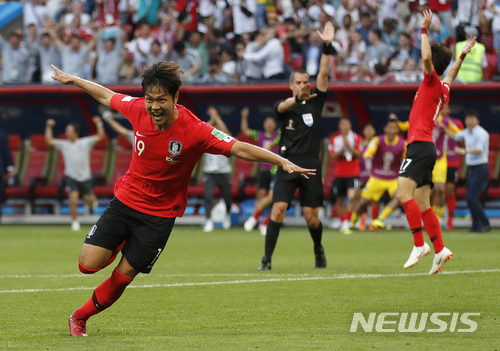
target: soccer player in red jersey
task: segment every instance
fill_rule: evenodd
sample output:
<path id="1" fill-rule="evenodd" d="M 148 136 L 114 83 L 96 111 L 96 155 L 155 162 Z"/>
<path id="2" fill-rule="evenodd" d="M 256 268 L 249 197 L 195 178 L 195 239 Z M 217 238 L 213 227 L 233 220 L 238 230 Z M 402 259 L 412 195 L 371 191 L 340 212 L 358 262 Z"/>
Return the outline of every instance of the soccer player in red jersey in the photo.
<path id="1" fill-rule="evenodd" d="M 435 256 L 430 274 L 438 273 L 446 262 L 453 256 L 452 252 L 444 246 L 439 220 L 430 205 L 430 195 L 433 184 L 432 179 L 432 173 L 436 159 L 436 151 L 433 141 L 433 130 L 440 112 L 449 101 L 450 86 L 456 76 L 464 58 L 474 45 L 477 37 L 471 37 L 463 49 L 461 56 L 450 68 L 442 83 L 439 78 L 444 72 L 453 57 L 451 51 L 444 46 L 435 44 L 430 45 L 427 36 L 427 31 L 432 19 L 432 12 L 427 10 L 424 13 L 424 19 L 421 25 L 422 59 L 423 63 L 424 77 L 415 97 L 409 118 L 409 128 L 407 140 L 408 146 L 406 158 L 402 163 L 399 171 L 397 197 L 405 211 L 408 222 L 414 238 L 414 247 L 404 267 L 409 268 L 420 262 L 421 258 L 430 252 L 430 247 L 424 240 L 422 228 L 422 220 L 435 250 Z"/>
<path id="2" fill-rule="evenodd" d="M 332 192 L 335 199 L 341 221 L 341 232 L 345 234 L 352 234 L 351 223 L 350 223 L 356 195 L 359 185 L 360 168 L 359 159 L 361 156 L 361 150 L 360 145 L 362 141 L 361 137 L 352 131 L 352 123 L 348 117 L 341 117 L 338 124 L 339 133 L 332 136 L 329 141 L 328 149 L 331 158 L 337 160 L 334 174 L 335 178 L 332 185 Z M 347 207 L 345 204 L 346 196 L 348 200 Z"/>
<path id="3" fill-rule="evenodd" d="M 273 153 L 247 143 L 239 142 L 199 119 L 183 106 L 177 104 L 181 82 L 179 64 L 161 61 L 154 64 L 144 71 L 142 85 L 145 97 L 139 98 L 116 93 L 102 86 L 68 74 L 52 66 L 57 75 L 52 78 L 64 84 L 72 84 L 86 91 L 99 102 L 120 112 L 131 122 L 135 134 L 133 156 L 128 172 L 117 180 L 114 191 L 115 195 L 108 207 L 87 235 L 78 260 L 80 272 L 87 274 L 92 274 L 111 264 L 120 250 L 123 257 L 108 279 L 98 286 L 89 300 L 80 308 L 74 311 L 69 320 L 71 336 L 87 336 L 86 325 L 88 318 L 111 306 L 117 300 L 138 273 L 148 274 L 163 250 L 171 233 L 176 217 L 182 216 L 186 208 L 188 182 L 193 169 L 203 153 L 224 154 L 227 158 L 231 155 L 251 161 L 267 162 L 280 165 L 285 171 L 305 176 L 314 175 L 314 170 L 304 169 Z"/>

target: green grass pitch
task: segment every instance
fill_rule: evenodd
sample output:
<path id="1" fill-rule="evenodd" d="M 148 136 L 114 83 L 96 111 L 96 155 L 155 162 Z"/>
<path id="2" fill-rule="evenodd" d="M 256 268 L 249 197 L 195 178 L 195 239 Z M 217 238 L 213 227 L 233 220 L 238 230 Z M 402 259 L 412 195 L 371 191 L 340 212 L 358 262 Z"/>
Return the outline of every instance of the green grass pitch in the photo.
<path id="1" fill-rule="evenodd" d="M 443 234 L 445 243 L 454 253 L 454 258 L 444 266 L 443 274 L 429 276 L 433 252 L 412 269 L 404 271 L 403 266 L 412 248 L 412 237 L 408 231 L 362 232 L 347 236 L 326 228 L 323 241 L 329 266 L 324 270 L 315 270 L 312 243 L 306 228 L 287 227 L 282 230 L 273 260 L 273 271 L 257 272 L 263 252 L 264 238 L 257 231 L 247 233 L 241 228 L 203 233 L 200 227 L 175 227 L 167 246 L 150 275 L 139 275 L 117 303 L 102 313 L 91 318 L 87 324 L 88 338 L 70 338 L 67 323 L 69 315 L 90 297 L 94 288 L 110 275 L 112 266 L 92 276 L 80 274 L 77 267 L 78 254 L 89 227 L 85 227 L 78 233 L 71 232 L 67 226 L 1 226 L 0 231 L 0 349 L 13 350 L 370 350 L 500 350 L 500 230 L 481 235 L 473 235 L 463 230 Z M 440 333 L 423 332 L 415 333 L 365 331 L 361 327 L 353 334 L 350 329 L 354 313 L 362 313 L 367 319 L 370 312 L 415 313 L 481 313 L 472 319 L 477 323 L 477 330 L 469 334 L 447 331 Z M 445 321 L 449 324 L 452 317 L 443 317 Z"/>

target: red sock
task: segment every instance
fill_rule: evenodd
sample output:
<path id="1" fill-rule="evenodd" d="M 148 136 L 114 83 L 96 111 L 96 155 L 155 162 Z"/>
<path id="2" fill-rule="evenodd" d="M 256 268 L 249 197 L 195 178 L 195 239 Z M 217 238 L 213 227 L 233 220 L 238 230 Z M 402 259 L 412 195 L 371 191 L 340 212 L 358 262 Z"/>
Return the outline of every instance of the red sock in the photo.
<path id="1" fill-rule="evenodd" d="M 424 239 L 422 229 L 422 218 L 419 206 L 415 199 L 412 198 L 404 203 L 402 205 L 405 211 L 406 216 L 414 239 L 414 245 L 418 247 L 424 245 Z"/>
<path id="2" fill-rule="evenodd" d="M 263 225 L 267 226 L 270 220 L 270 215 L 268 216 L 267 217 L 262 223 L 262 225 Z"/>
<path id="3" fill-rule="evenodd" d="M 447 205 L 448 209 L 449 219 L 452 219 L 454 215 L 454 213 L 456 209 L 456 196 L 454 195 L 447 198 Z"/>
<path id="4" fill-rule="evenodd" d="M 257 219 L 260 217 L 261 213 L 261 211 L 257 209 L 255 209 L 253 216 L 256 220 Z"/>
<path id="5" fill-rule="evenodd" d="M 379 214 L 379 205 L 374 205 L 371 207 L 372 211 L 372 220 L 378 219 L 377 218 Z"/>
<path id="6" fill-rule="evenodd" d="M 346 219 L 346 215 L 343 215 L 339 216 L 341 222 L 342 222 Z"/>
<path id="7" fill-rule="evenodd" d="M 424 223 L 424 226 L 431 241 L 434 247 L 435 253 L 439 253 L 444 247 L 439 219 L 434 212 L 431 207 L 422 213 L 422 219 Z"/>
<path id="8" fill-rule="evenodd" d="M 351 219 L 352 211 L 348 211 L 346 214 L 345 219 L 349 220 L 350 221 Z"/>
<path id="9" fill-rule="evenodd" d="M 76 319 L 81 319 L 85 320 L 109 307 L 116 301 L 117 301 L 124 291 L 127 286 L 134 280 L 118 272 L 116 267 L 111 276 L 98 286 L 95 290 L 91 298 L 80 308 L 73 313 L 73 317 Z"/>
<path id="10" fill-rule="evenodd" d="M 333 210 L 332 208 L 331 216 L 332 218 L 337 217 L 338 217 L 338 212 L 337 205 L 334 205 Z"/>

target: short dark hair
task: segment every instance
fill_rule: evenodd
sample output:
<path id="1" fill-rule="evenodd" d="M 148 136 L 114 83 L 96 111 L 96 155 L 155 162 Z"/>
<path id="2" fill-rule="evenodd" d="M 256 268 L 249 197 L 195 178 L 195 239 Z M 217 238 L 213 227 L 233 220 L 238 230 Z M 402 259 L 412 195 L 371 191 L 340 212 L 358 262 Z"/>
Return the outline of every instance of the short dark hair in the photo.
<path id="1" fill-rule="evenodd" d="M 388 67 L 386 65 L 379 63 L 378 63 L 374 65 L 374 69 L 375 73 L 381 76 L 386 75 L 388 71 Z"/>
<path id="2" fill-rule="evenodd" d="M 432 62 L 438 76 L 442 75 L 448 66 L 452 58 L 453 54 L 451 50 L 444 45 L 439 45 L 434 42 L 431 46 L 432 56 Z"/>
<path id="3" fill-rule="evenodd" d="M 50 33 L 46 32 L 43 32 L 41 37 L 44 38 L 45 37 L 49 37 L 47 38 L 51 39 L 51 37 Z"/>
<path id="4" fill-rule="evenodd" d="M 352 122 L 349 116 L 341 116 L 338 121 L 339 125 L 342 120 L 346 120 L 349 121 L 349 124 L 350 122 L 352 126 Z"/>
<path id="5" fill-rule="evenodd" d="M 465 111 L 465 117 L 469 116 L 473 116 L 477 118 L 479 120 L 480 120 L 479 115 L 479 114 L 476 110 L 472 109 L 470 109 Z"/>
<path id="6" fill-rule="evenodd" d="M 369 30 L 374 33 L 376 35 L 377 35 L 378 38 L 381 39 L 382 34 L 380 29 L 376 28 L 373 28 Z"/>
<path id="7" fill-rule="evenodd" d="M 411 39 L 410 35 L 408 33 L 404 32 L 401 32 L 397 35 L 399 36 L 403 36 L 407 38 L 409 40 Z"/>
<path id="8" fill-rule="evenodd" d="M 174 50 L 179 53 L 180 52 L 181 52 L 185 49 L 185 45 L 183 41 L 176 41 L 173 46 Z"/>
<path id="9" fill-rule="evenodd" d="M 173 62 L 159 61 L 145 69 L 142 75 L 143 80 L 142 82 L 142 86 L 144 94 L 151 89 L 157 88 L 168 92 L 173 97 L 175 96 L 182 84 L 180 76 L 183 72 L 178 64 Z"/>
<path id="10" fill-rule="evenodd" d="M 157 40 L 155 40 L 150 44 L 152 45 L 156 45 L 161 47 L 161 43 Z"/>
<path id="11" fill-rule="evenodd" d="M 219 66 L 220 65 L 220 61 L 218 57 L 216 56 L 211 56 L 209 59 L 209 63 L 208 61 L 209 66 L 211 65 L 215 65 Z"/>
<path id="12" fill-rule="evenodd" d="M 22 40 L 22 36 L 18 33 L 14 31 L 13 31 L 9 34 L 9 38 L 13 37 L 17 37 L 18 39 Z"/>
<path id="13" fill-rule="evenodd" d="M 386 127 L 389 123 L 396 123 L 396 126 L 397 124 L 399 128 L 398 120 L 395 118 L 388 118 L 388 119 L 385 124 Z"/>
<path id="14" fill-rule="evenodd" d="M 363 127 L 363 129 L 367 127 L 371 127 L 375 129 L 374 125 L 370 122 L 366 123 Z"/>
<path id="15" fill-rule="evenodd" d="M 72 121 L 68 123 L 68 126 L 73 126 L 74 130 L 76 134 L 80 135 L 81 130 L 81 126 L 79 122 L 73 121 Z"/>
<path id="16" fill-rule="evenodd" d="M 308 74 L 306 70 L 300 69 L 298 70 L 296 70 L 291 73 L 290 78 L 290 83 L 293 83 L 294 78 L 297 73 L 300 74 Z"/>

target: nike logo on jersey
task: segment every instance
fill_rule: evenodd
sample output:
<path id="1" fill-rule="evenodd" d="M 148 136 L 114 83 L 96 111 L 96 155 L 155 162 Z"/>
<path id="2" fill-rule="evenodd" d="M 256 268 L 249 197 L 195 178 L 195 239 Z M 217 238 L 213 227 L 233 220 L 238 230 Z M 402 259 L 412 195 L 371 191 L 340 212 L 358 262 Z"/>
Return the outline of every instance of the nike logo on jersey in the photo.
<path id="1" fill-rule="evenodd" d="M 136 135 L 141 137 L 145 137 L 145 135 L 142 135 L 138 132 L 136 132 Z"/>

